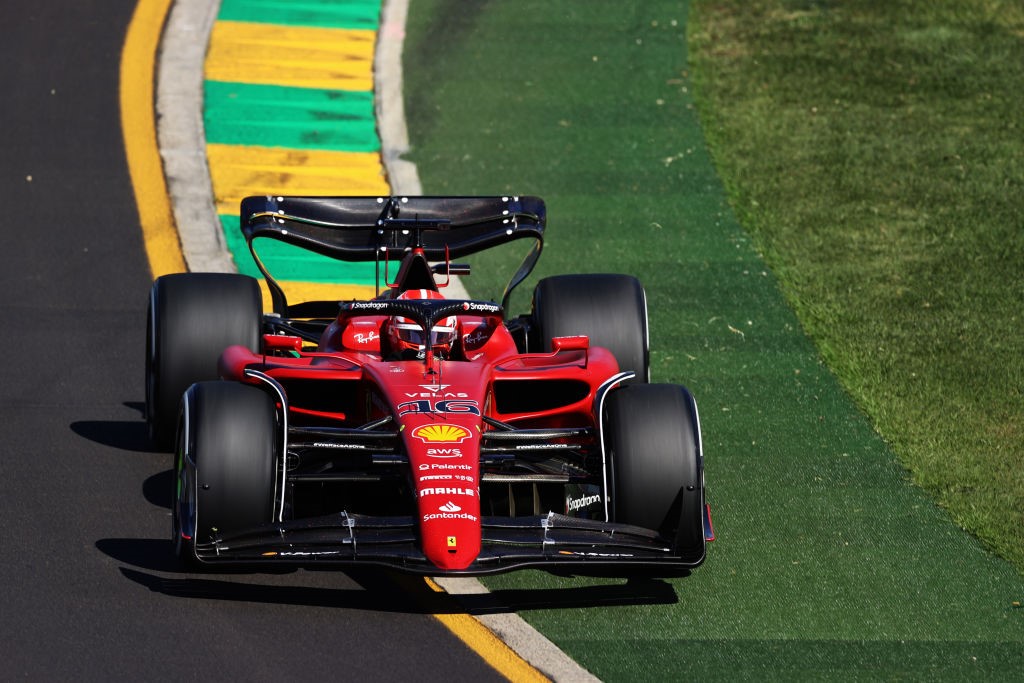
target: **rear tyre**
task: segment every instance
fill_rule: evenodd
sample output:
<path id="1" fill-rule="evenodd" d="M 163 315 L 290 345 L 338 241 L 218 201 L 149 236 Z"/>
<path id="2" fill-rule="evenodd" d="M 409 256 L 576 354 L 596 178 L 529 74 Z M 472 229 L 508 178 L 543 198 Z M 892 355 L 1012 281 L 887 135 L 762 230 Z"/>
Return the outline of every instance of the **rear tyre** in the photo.
<path id="1" fill-rule="evenodd" d="M 274 493 L 277 434 L 275 401 L 258 387 L 225 381 L 199 383 L 190 387 L 184 396 L 175 457 L 175 482 L 172 538 L 177 556 L 187 563 L 195 562 L 195 542 L 207 542 L 214 534 L 225 534 L 272 522 L 274 518 Z"/>
<path id="2" fill-rule="evenodd" d="M 695 402 L 691 394 L 682 386 L 666 384 L 626 386 L 609 394 L 605 405 L 603 430 L 606 450 L 611 462 L 613 521 L 655 530 L 671 541 L 676 554 L 690 563 L 699 564 L 705 555 L 703 459 L 700 442 L 699 421 Z"/>
<path id="3" fill-rule="evenodd" d="M 539 328 L 539 341 L 542 351 L 552 351 L 551 338 L 562 336 L 587 335 L 592 345 L 606 348 L 613 353 L 622 371 L 635 371 L 636 377 L 631 383 L 649 383 L 649 360 L 646 297 L 642 285 L 633 276 L 612 274 L 582 274 L 556 276 L 542 279 L 535 288 L 533 299 L 533 318 Z"/>
<path id="4" fill-rule="evenodd" d="M 218 379 L 217 362 L 225 347 L 240 344 L 257 353 L 262 329 L 262 298 L 256 279 L 243 275 L 214 273 L 186 273 L 164 276 L 156 280 L 151 290 L 147 318 L 146 368 L 146 415 L 150 438 L 156 447 L 167 451 L 172 447 L 179 404 L 183 393 L 192 383 Z"/>

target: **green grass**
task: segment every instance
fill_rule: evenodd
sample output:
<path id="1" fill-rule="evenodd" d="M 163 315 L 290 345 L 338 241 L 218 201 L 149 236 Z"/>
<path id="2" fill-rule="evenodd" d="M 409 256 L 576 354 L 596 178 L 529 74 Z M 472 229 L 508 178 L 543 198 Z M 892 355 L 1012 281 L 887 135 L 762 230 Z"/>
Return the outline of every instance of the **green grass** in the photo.
<path id="1" fill-rule="evenodd" d="M 732 203 L 824 358 L 920 484 L 963 526 L 1024 571 L 1024 197 L 1024 107 L 1024 5 L 990 0 L 863 0 L 856 2 L 777 0 L 698 0 L 691 19 L 691 47 L 705 129 Z"/>
<path id="2" fill-rule="evenodd" d="M 405 58 L 406 107 L 414 153 L 426 193 L 537 193 L 549 202 L 549 237 L 538 270 L 513 301 L 514 312 L 524 312 L 537 277 L 562 272 L 624 272 L 639 275 L 649 293 L 653 381 L 686 383 L 700 404 L 709 491 L 719 538 L 701 569 L 654 592 L 605 580 L 565 579 L 529 571 L 487 578 L 492 593 L 604 680 L 861 680 L 902 679 L 1011 680 L 1019 676 L 1024 660 L 1024 585 L 1014 568 L 985 551 L 925 495 L 829 371 L 732 208 L 706 149 L 693 98 L 694 84 L 687 53 L 687 4 L 676 0 L 464 2 L 453 0 L 418 0 L 411 4 Z M 480 259 L 467 285 L 474 296 L 497 296 L 514 265 L 503 253 Z M 823 172 L 807 194 L 833 181 Z M 793 269 L 776 271 L 788 282 Z"/>

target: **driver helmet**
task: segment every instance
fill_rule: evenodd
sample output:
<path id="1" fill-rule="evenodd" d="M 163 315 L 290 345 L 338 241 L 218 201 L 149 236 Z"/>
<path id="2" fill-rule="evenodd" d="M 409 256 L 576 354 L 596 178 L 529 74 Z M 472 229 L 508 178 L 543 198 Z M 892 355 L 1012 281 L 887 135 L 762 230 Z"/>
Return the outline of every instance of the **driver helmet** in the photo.
<path id="1" fill-rule="evenodd" d="M 454 315 L 438 320 L 427 335 L 418 323 L 401 316 L 391 316 L 388 326 L 388 333 L 392 351 L 404 358 L 411 357 L 424 358 L 428 335 L 430 345 L 434 353 L 447 357 L 450 353 L 458 332 L 458 321 Z M 398 295 L 396 300 L 443 300 L 444 296 L 433 290 L 419 289 L 421 290 L 408 290 Z"/>

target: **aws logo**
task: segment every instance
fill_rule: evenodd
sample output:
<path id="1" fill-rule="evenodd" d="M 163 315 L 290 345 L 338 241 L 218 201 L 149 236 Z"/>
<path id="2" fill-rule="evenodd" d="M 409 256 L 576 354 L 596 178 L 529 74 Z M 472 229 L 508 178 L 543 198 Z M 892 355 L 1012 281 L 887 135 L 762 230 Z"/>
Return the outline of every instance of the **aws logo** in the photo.
<path id="1" fill-rule="evenodd" d="M 428 448 L 425 454 L 429 457 L 444 458 L 460 458 L 464 456 L 460 448 Z"/>

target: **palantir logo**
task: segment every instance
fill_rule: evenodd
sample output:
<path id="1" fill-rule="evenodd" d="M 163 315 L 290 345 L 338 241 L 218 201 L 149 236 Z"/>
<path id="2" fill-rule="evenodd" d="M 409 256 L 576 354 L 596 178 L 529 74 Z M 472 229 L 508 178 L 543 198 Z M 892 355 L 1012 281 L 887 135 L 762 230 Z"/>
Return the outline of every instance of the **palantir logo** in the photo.
<path id="1" fill-rule="evenodd" d="M 445 504 L 439 507 L 439 511 L 449 513 L 453 513 L 461 511 L 461 507 L 456 505 L 450 501 Z"/>

